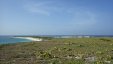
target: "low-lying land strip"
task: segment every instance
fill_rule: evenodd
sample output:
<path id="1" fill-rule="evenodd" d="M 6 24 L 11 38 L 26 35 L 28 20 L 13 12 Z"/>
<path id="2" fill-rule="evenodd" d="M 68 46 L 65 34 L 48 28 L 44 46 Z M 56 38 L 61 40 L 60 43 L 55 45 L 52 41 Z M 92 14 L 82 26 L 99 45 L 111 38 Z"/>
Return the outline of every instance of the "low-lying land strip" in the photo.
<path id="1" fill-rule="evenodd" d="M 44 39 L 39 38 L 27 37 L 13 37 L 16 38 L 27 39 L 33 41 L 42 41 Z"/>

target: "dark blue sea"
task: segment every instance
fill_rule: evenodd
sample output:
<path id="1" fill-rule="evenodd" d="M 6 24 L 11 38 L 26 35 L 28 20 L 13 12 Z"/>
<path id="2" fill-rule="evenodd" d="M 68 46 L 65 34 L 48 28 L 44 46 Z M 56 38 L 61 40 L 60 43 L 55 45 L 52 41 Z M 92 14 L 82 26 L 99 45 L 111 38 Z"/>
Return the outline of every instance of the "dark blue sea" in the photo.
<path id="1" fill-rule="evenodd" d="M 27 42 L 31 42 L 31 40 L 24 39 L 11 37 L 7 36 L 0 36 L 0 44 L 3 44 L 14 43 Z"/>

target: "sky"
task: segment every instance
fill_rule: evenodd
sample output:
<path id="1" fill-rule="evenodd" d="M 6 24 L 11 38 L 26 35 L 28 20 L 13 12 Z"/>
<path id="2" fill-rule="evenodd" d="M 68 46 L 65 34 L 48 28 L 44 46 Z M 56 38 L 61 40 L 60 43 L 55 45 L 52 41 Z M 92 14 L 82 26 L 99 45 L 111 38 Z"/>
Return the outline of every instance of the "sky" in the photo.
<path id="1" fill-rule="evenodd" d="M 0 0 L 0 35 L 113 35 L 113 0 Z"/>

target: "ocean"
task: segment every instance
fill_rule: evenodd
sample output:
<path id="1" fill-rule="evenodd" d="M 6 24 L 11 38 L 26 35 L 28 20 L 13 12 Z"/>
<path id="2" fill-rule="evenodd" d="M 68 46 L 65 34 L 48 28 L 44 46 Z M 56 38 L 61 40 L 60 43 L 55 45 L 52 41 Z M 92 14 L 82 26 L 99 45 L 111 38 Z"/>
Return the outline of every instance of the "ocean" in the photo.
<path id="1" fill-rule="evenodd" d="M 14 43 L 27 42 L 31 42 L 31 40 L 24 39 L 11 37 L 9 36 L 0 36 L 0 44 L 3 44 Z"/>

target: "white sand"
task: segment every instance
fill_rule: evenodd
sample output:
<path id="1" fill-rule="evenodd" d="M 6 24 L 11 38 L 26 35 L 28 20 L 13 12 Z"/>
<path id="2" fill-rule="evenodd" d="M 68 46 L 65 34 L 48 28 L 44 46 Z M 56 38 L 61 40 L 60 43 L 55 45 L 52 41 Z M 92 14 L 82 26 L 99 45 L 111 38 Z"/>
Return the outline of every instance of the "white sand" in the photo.
<path id="1" fill-rule="evenodd" d="M 14 38 L 18 38 L 27 39 L 33 41 L 42 41 L 42 39 L 41 38 L 37 38 L 29 37 L 16 37 Z"/>

